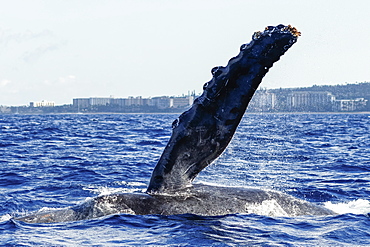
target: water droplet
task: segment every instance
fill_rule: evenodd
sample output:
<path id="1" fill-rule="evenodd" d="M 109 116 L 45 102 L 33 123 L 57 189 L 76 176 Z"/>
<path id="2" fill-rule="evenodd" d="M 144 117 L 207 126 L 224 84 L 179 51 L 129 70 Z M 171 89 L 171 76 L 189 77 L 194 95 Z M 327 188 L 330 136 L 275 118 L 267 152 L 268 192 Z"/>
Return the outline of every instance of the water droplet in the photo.
<path id="1" fill-rule="evenodd" d="M 180 120 L 178 117 L 175 121 L 174 119 L 174 122 L 172 124 L 172 129 L 176 128 L 179 124 Z"/>

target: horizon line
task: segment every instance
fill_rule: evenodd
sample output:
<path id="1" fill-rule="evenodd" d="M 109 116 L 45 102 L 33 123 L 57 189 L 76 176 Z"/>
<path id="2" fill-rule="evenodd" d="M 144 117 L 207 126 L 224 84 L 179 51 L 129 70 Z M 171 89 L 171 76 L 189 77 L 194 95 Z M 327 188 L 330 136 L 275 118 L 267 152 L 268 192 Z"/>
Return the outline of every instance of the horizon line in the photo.
<path id="1" fill-rule="evenodd" d="M 123 99 L 128 99 L 132 97 L 135 98 L 143 97 L 142 99 L 150 99 L 158 97 L 181 97 L 192 96 L 196 97 L 201 95 L 203 91 L 199 93 L 196 93 L 196 89 L 191 91 L 189 89 L 188 94 L 182 94 L 182 96 L 179 95 L 175 96 L 176 95 L 168 96 L 169 95 L 153 96 L 144 97 L 142 96 L 140 95 L 136 96 L 118 97 L 114 97 L 114 95 L 106 96 L 95 96 L 83 97 L 79 97 L 71 98 L 73 102 L 73 99 L 92 98 L 102 98 Z M 268 90 L 289 89 L 299 89 L 315 87 L 325 87 L 327 86 L 332 87 L 339 86 L 356 85 L 370 83 L 370 81 L 357 82 L 357 81 L 353 83 L 351 83 L 345 82 L 341 84 L 331 85 L 325 84 L 327 85 L 321 85 L 313 84 L 312 86 L 294 87 L 280 87 L 274 88 L 260 87 L 255 91 L 262 90 Z M 0 107 L 22 107 L 27 106 L 27 104 L 17 105 L 6 105 L 0 104 Z M 36 101 L 31 101 L 28 103 L 40 102 L 44 101 L 46 102 L 50 102 L 54 103 L 54 101 L 50 101 L 43 99 L 44 100 Z M 73 103 L 68 103 L 60 104 L 61 106 L 66 105 L 71 105 L 74 103 L 72 102 Z M 59 106 L 59 103 L 58 105 L 55 106 Z"/>

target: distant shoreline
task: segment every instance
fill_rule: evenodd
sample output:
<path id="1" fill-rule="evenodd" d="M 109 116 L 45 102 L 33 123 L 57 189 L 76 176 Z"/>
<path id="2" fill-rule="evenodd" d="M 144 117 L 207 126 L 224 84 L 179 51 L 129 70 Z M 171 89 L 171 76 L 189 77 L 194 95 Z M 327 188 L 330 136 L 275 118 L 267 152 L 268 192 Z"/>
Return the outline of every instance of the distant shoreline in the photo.
<path id="1" fill-rule="evenodd" d="M 0 116 L 5 115 L 3 116 L 16 115 L 132 115 L 139 114 L 148 115 L 153 114 L 162 115 L 181 114 L 184 112 L 128 112 L 124 113 L 110 112 L 98 112 L 76 113 L 70 112 L 72 113 L 17 113 L 19 114 L 11 113 L 0 113 Z M 271 115 L 275 114 L 280 115 L 311 115 L 309 114 L 318 115 L 343 115 L 348 114 L 346 115 L 365 114 L 370 114 L 370 112 L 364 111 L 366 112 L 245 112 L 245 115 Z"/>

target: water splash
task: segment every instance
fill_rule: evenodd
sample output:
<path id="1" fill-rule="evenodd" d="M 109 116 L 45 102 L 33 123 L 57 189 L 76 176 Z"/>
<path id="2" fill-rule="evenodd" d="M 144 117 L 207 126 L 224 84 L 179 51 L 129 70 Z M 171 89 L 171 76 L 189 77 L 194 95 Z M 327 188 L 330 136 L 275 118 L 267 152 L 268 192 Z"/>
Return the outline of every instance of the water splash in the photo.
<path id="1" fill-rule="evenodd" d="M 348 213 L 357 214 L 366 214 L 370 213 L 370 201 L 362 199 L 359 199 L 345 203 L 340 203 L 334 204 L 330 201 L 325 203 L 325 207 L 339 214 L 344 214 Z"/>
<path id="2" fill-rule="evenodd" d="M 6 215 L 0 215 L 0 222 L 4 222 L 9 220 L 13 217 L 9 214 L 4 214 Z"/>
<path id="3" fill-rule="evenodd" d="M 251 213 L 260 215 L 273 216 L 281 216 L 279 217 L 289 216 L 287 212 L 285 212 L 283 208 L 279 205 L 277 201 L 273 199 L 269 200 L 266 200 L 264 201 L 260 204 L 256 204 L 252 206 L 248 207 L 248 212 Z"/>

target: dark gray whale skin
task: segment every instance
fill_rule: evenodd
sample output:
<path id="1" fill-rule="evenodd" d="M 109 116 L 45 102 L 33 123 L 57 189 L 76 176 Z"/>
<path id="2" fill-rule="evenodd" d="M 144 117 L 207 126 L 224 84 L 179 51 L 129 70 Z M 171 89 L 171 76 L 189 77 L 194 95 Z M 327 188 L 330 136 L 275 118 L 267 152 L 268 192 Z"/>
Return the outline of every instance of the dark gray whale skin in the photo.
<path id="1" fill-rule="evenodd" d="M 251 42 L 241 46 L 239 55 L 231 59 L 225 67 L 217 67 L 212 70 L 213 77 L 211 81 L 205 84 L 203 94 L 195 100 L 193 106 L 173 122 L 173 133 L 161 157 L 154 170 L 146 193 L 125 193 L 100 196 L 71 208 L 46 212 L 41 212 L 17 219 L 30 223 L 44 223 L 83 220 L 114 214 L 122 213 L 143 215 L 152 214 L 166 215 L 183 214 L 187 213 L 208 216 L 242 213 L 266 214 L 273 216 L 322 215 L 330 215 L 335 213 L 327 209 L 276 191 L 268 191 L 259 189 L 211 186 L 199 184 L 191 184 L 197 174 L 221 154 L 229 143 L 254 93 L 264 76 L 272 66 L 296 41 L 300 33 L 294 28 L 290 26 L 279 25 L 275 27 L 267 27 L 264 32 L 255 32 Z"/>
<path id="2" fill-rule="evenodd" d="M 269 25 L 264 32 L 257 32 L 253 34 L 251 43 L 240 46 L 240 53 L 229 61 L 226 67 L 216 67 L 212 69 L 213 79 L 205 84 L 203 94 L 195 100 L 191 108 L 180 116 L 173 124 L 173 133 L 162 155 L 153 172 L 147 191 L 149 193 L 159 193 L 177 190 L 189 186 L 198 173 L 208 165 L 222 153 L 230 141 L 255 91 L 270 68 L 296 41 L 300 33 L 294 28 L 290 26 L 279 25 L 275 27 Z"/>
<path id="3" fill-rule="evenodd" d="M 271 191 L 252 188 L 224 187 L 195 184 L 192 186 L 178 191 L 174 194 L 162 194 L 150 195 L 146 193 L 125 193 L 100 196 L 84 203 L 71 208 L 34 214 L 17 219 L 29 223 L 47 223 L 71 221 L 84 220 L 115 214 L 156 215 L 165 215 L 194 214 L 204 216 L 214 216 L 232 214 L 261 214 L 271 216 L 286 216 L 315 215 L 333 215 L 335 213 L 328 209 L 277 191 Z"/>

